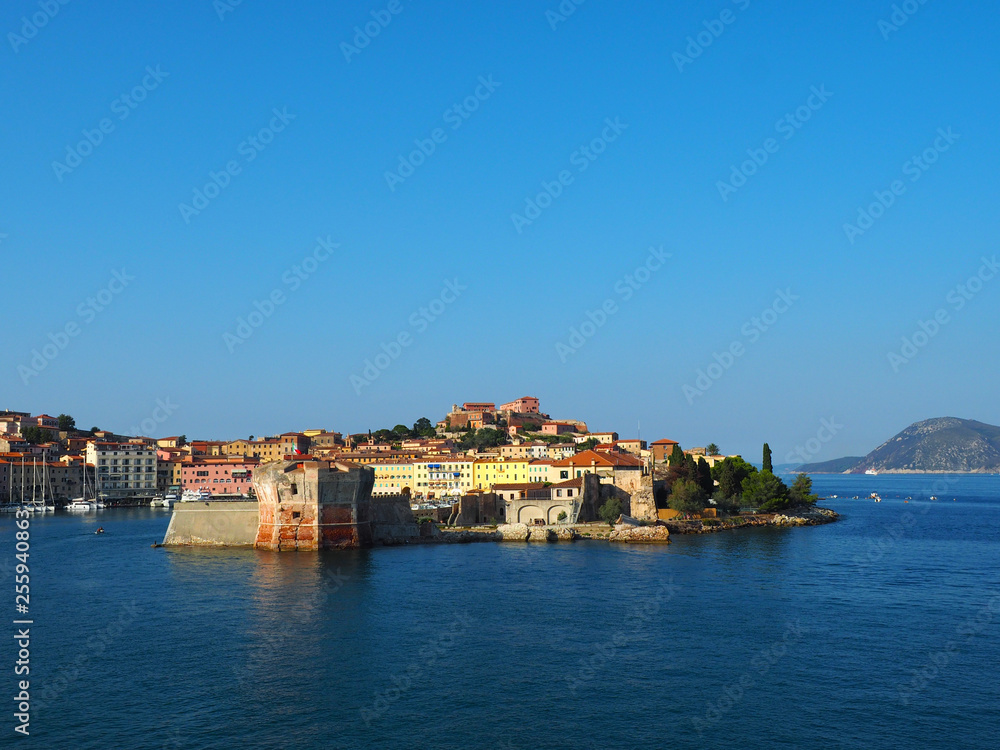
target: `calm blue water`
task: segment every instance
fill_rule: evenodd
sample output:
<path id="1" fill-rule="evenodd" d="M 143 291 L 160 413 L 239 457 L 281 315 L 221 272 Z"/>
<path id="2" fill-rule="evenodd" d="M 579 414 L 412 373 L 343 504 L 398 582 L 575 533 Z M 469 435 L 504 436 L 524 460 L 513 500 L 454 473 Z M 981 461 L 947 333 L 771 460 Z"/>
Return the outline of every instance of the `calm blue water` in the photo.
<path id="1" fill-rule="evenodd" d="M 627 748 L 700 747 L 767 748 L 995 748 L 1000 715 L 1000 542 L 1000 476 L 952 478 L 932 491 L 936 477 L 815 477 L 819 494 L 883 494 L 883 503 L 837 499 L 824 503 L 844 514 L 842 522 L 818 528 L 748 531 L 678 538 L 668 547 L 611 546 L 605 543 L 535 546 L 489 544 L 403 548 L 324 555 L 150 548 L 166 531 L 167 512 L 150 510 L 105 511 L 98 517 L 107 534 L 94 536 L 98 520 L 61 514 L 32 520 L 32 735 L 27 741 L 13 734 L 8 700 L 0 746 L 57 748 Z M 12 638 L 2 648 L 3 695 L 14 695 Z M 13 557 L 13 517 L 0 518 L 3 557 Z M 13 609 L 12 576 L 4 571 L 5 587 Z"/>

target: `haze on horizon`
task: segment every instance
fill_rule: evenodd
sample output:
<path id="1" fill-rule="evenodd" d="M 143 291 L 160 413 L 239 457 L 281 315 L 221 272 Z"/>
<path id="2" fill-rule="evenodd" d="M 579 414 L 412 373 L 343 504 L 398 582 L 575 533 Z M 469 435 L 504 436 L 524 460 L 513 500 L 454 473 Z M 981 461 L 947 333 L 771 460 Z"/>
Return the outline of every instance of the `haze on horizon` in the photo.
<path id="1" fill-rule="evenodd" d="M 810 461 L 865 454 L 914 421 L 951 415 L 998 425 L 996 324 L 1000 307 L 995 221 L 998 197 L 998 17 L 986 4 L 908 3 L 916 10 L 892 29 L 893 3 L 846 2 L 832 6 L 729 0 L 683 4 L 585 2 L 560 20 L 558 1 L 461 7 L 429 2 L 241 3 L 224 12 L 207 0 L 152 7 L 68 3 L 21 43 L 23 18 L 39 12 L 38 2 L 16 0 L 3 16 L 4 176 L 0 186 L 0 253 L 7 303 L 0 408 L 73 414 L 79 426 L 125 431 L 150 416 L 159 399 L 178 405 L 160 432 L 220 440 L 322 426 L 347 433 L 439 418 L 456 402 L 538 396 L 544 412 L 629 436 L 707 444 L 757 460 L 764 440 L 779 461 L 832 420 L 841 426 Z M 377 25 L 367 44 L 354 29 Z"/>

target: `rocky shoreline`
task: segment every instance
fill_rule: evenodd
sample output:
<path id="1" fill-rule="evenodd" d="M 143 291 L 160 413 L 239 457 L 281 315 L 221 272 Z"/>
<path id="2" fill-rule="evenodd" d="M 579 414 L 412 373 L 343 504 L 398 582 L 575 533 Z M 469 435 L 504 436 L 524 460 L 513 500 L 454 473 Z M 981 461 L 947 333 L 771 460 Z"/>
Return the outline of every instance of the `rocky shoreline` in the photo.
<path id="1" fill-rule="evenodd" d="M 444 543 L 503 542 L 550 542 L 595 540 L 639 544 L 669 544 L 671 534 L 692 534 L 715 533 L 726 530 L 764 526 L 785 527 L 812 526 L 827 524 L 839 520 L 839 514 L 827 508 L 811 506 L 787 510 L 782 513 L 741 516 L 736 519 L 713 519 L 644 523 L 623 517 L 613 528 L 603 524 L 530 526 L 525 524 L 503 524 L 493 527 L 453 529 L 449 528 L 437 528 L 430 534 L 422 533 L 421 541 Z"/>

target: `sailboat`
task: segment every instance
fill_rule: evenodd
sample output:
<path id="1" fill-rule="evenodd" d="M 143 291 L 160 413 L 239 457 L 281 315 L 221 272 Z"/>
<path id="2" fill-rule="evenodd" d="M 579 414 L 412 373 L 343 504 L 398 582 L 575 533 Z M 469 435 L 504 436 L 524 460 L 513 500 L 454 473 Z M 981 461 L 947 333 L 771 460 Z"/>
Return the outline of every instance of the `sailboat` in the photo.
<path id="1" fill-rule="evenodd" d="M 86 499 L 88 489 L 87 474 L 87 466 L 85 461 L 83 465 L 84 473 L 84 481 L 83 496 L 72 500 L 67 506 L 67 511 L 80 512 L 85 512 L 98 509 L 103 509 L 104 505 L 99 499 L 95 487 L 94 496 L 94 501 L 90 501 Z M 96 466 L 95 468 L 95 483 L 96 481 Z"/>
<path id="2" fill-rule="evenodd" d="M 48 465 L 46 452 L 43 449 L 42 485 L 41 511 L 46 512 L 55 512 L 55 506 L 54 501 L 51 496 L 52 494 L 50 483 L 48 482 L 47 467 Z"/>

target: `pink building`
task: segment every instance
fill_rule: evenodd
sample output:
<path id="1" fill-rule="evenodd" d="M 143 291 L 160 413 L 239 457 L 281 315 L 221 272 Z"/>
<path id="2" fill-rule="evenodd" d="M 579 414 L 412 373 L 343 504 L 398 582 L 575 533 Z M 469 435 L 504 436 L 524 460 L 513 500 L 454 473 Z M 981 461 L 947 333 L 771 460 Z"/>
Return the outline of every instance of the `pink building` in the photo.
<path id="1" fill-rule="evenodd" d="M 539 414 L 539 399 L 534 397 L 523 397 L 513 401 L 500 405 L 500 411 L 508 411 L 516 413 L 529 414 Z"/>
<path id="2" fill-rule="evenodd" d="M 575 432 L 576 430 L 576 425 L 574 424 L 563 422 L 547 422 L 542 425 L 542 433 L 549 435 L 558 435 Z"/>
<path id="3" fill-rule="evenodd" d="M 252 488 L 253 472 L 259 464 L 259 459 L 239 456 L 214 458 L 197 457 L 184 461 L 181 472 L 182 478 L 182 488 L 197 490 L 206 489 L 214 495 L 249 495 Z"/>

